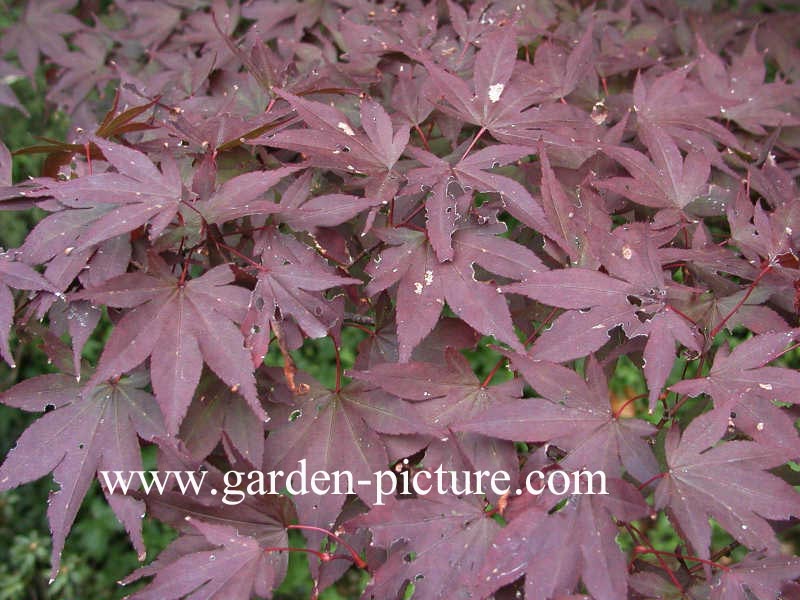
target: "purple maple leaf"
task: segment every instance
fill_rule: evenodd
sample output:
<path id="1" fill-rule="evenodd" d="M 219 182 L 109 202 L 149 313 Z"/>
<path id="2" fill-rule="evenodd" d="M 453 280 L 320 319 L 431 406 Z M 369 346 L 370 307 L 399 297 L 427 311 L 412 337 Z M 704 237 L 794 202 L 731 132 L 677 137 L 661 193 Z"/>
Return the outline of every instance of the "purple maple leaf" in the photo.
<path id="1" fill-rule="evenodd" d="M 52 473 L 60 488 L 51 494 L 48 513 L 53 540 L 52 559 L 52 578 L 59 572 L 60 557 L 67 535 L 97 470 L 142 470 L 139 437 L 149 441 L 165 433 L 160 410 L 152 396 L 141 389 L 148 383 L 147 377 L 140 373 L 113 381 L 100 382 L 88 393 L 84 393 L 74 374 L 48 374 L 26 380 L 0 395 L 0 402 L 32 412 L 55 408 L 34 421 L 21 436 L 0 469 L 0 492 Z M 145 551 L 141 533 L 142 503 L 130 497 L 112 495 L 103 487 L 104 492 L 115 513 L 129 533 L 138 553 L 143 557 Z"/>
<path id="2" fill-rule="evenodd" d="M 785 451 L 753 442 L 731 441 L 718 444 L 726 430 L 726 422 L 710 412 L 695 418 L 682 434 L 676 426 L 671 429 L 666 438 L 666 458 L 668 469 L 660 480 L 655 492 L 655 505 L 657 509 L 666 508 L 677 529 L 688 541 L 697 556 L 708 559 L 710 555 L 711 528 L 707 518 L 712 517 L 738 541 L 750 548 L 777 551 L 778 545 L 772 528 L 766 519 L 786 519 L 800 512 L 797 493 L 790 485 L 766 470 L 782 464 L 786 461 Z"/>
<path id="3" fill-rule="evenodd" d="M 164 413 L 168 431 L 175 433 L 187 410 L 199 381 L 204 361 L 226 383 L 244 396 L 256 417 L 263 422 L 265 415 L 257 396 L 254 377 L 242 335 L 235 323 L 244 320 L 249 295 L 246 289 L 230 285 L 235 276 L 228 265 L 221 265 L 192 280 L 177 279 L 161 259 L 151 255 L 149 272 L 128 273 L 112 279 L 99 286 L 73 294 L 75 299 L 89 299 L 109 306 L 130 309 L 117 324 L 100 358 L 96 371 L 87 384 L 87 390 L 98 382 L 136 367 L 151 355 L 151 377 L 156 397 Z"/>

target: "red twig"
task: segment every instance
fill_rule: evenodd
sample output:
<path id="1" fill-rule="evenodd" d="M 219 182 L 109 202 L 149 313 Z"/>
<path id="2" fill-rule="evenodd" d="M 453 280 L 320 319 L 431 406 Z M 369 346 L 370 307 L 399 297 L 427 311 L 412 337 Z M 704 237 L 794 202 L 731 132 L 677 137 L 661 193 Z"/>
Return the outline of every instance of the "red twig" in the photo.
<path id="1" fill-rule="evenodd" d="M 750 285 L 744 295 L 733 308 L 711 332 L 709 338 L 712 341 L 718 333 L 719 333 L 728 321 L 744 304 L 750 296 L 759 282 L 772 268 L 771 263 L 763 267 L 757 276 Z"/>
<path id="2" fill-rule="evenodd" d="M 640 394 L 633 397 L 625 401 L 617 410 L 612 413 L 613 419 L 618 419 L 619 417 L 628 405 L 637 400 L 648 397 L 648 393 L 643 393 L 645 394 Z"/>
<path id="3" fill-rule="evenodd" d="M 475 136 L 470 144 L 465 151 L 460 160 L 463 161 L 478 141 L 486 131 L 485 127 L 481 127 L 481 128 Z"/>
<path id="4" fill-rule="evenodd" d="M 712 567 L 720 569 L 724 571 L 730 571 L 729 567 L 711 560 L 689 555 L 683 555 L 666 551 L 657 550 L 651 547 L 647 548 L 640 545 L 633 549 L 635 554 L 650 554 L 673 557 L 682 560 L 688 560 L 708 565 Z"/>
<path id="5" fill-rule="evenodd" d="M 430 151 L 430 147 L 427 138 L 422 130 L 419 125 L 420 124 L 415 124 L 414 127 L 420 137 L 424 147 L 429 153 Z"/>
<path id="6" fill-rule="evenodd" d="M 527 345 L 533 341 L 538 336 L 541 331 L 550 321 L 558 310 L 558 308 L 553 308 L 544 320 L 525 341 L 524 345 Z M 491 382 L 493 378 L 504 363 L 505 363 L 506 357 L 501 357 L 494 366 L 493 368 L 481 384 L 482 387 L 487 387 Z"/>
<path id="7" fill-rule="evenodd" d="M 360 568 L 365 568 L 368 566 L 351 545 L 334 533 L 326 529 L 309 525 L 299 525 L 291 525 L 287 526 L 287 529 L 303 530 L 313 531 L 325 534 L 333 539 L 347 549 L 355 565 Z"/>
<path id="8" fill-rule="evenodd" d="M 664 477 L 668 474 L 664 472 L 661 472 L 654 476 L 649 479 L 640 485 L 636 488 L 640 491 L 655 481 Z"/>
<path id="9" fill-rule="evenodd" d="M 333 344 L 335 356 L 336 368 L 336 375 L 335 390 L 338 394 L 341 390 L 342 378 L 342 369 L 340 349 L 334 336 L 329 334 L 329 336 Z"/>
<path id="10" fill-rule="evenodd" d="M 654 548 L 645 534 L 641 532 L 638 528 L 631 524 L 626 523 L 625 526 L 635 541 L 638 536 L 639 541 L 644 543 L 649 549 L 653 551 L 653 553 L 663 569 L 665 570 L 668 576 L 677 589 L 683 594 L 686 592 L 678 580 L 675 574 L 666 562 Z M 634 558 L 637 553 L 635 548 L 634 550 Z M 637 548 L 645 548 L 642 546 L 637 546 Z"/>

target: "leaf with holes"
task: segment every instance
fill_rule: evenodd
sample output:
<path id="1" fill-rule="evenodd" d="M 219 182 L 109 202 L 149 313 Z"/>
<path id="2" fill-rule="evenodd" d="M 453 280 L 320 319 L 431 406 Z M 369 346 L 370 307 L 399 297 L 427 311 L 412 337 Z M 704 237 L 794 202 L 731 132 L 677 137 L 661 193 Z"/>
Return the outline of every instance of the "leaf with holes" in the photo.
<path id="1" fill-rule="evenodd" d="M 292 319 L 305 334 L 313 338 L 324 337 L 339 317 L 329 302 L 319 293 L 338 286 L 362 283 L 358 279 L 339 276 L 314 250 L 295 238 L 270 227 L 261 232 L 256 241 L 253 254 L 260 257 L 261 264 L 257 273 L 257 282 L 250 299 L 242 325 L 254 366 L 261 363 L 267 351 L 272 330 L 286 320 Z"/>
<path id="2" fill-rule="evenodd" d="M 520 293 L 543 303 L 569 310 L 557 318 L 550 329 L 545 331 L 531 348 L 530 356 L 536 359 L 562 362 L 584 356 L 601 348 L 609 339 L 609 331 L 620 325 L 630 338 L 646 335 L 648 340 L 645 350 L 645 374 L 648 383 L 650 408 L 653 409 L 675 361 L 675 346 L 679 343 L 695 351 L 700 352 L 699 334 L 691 323 L 674 311 L 670 304 L 675 284 L 665 279 L 658 257 L 657 244 L 643 226 L 618 228 L 611 234 L 602 236 L 603 262 L 610 275 L 581 268 L 562 269 L 532 274 L 526 281 L 503 287 L 504 292 Z"/>
<path id="3" fill-rule="evenodd" d="M 487 269 L 502 275 L 519 278 L 544 266 L 534 253 L 523 246 L 494 235 L 497 228 L 472 227 L 459 230 L 454 236 L 454 260 L 440 264 L 424 235 L 408 229 L 386 231 L 383 236 L 391 246 L 382 252 L 380 262 L 370 264 L 367 271 L 373 279 L 367 287 L 367 294 L 372 295 L 397 284 L 397 326 L 400 360 L 404 362 L 408 360 L 413 350 L 434 327 L 446 301 L 459 318 L 481 333 L 492 336 L 521 352 L 522 347 L 515 334 L 507 305 L 498 287 L 475 279 L 474 263 L 485 265 Z"/>

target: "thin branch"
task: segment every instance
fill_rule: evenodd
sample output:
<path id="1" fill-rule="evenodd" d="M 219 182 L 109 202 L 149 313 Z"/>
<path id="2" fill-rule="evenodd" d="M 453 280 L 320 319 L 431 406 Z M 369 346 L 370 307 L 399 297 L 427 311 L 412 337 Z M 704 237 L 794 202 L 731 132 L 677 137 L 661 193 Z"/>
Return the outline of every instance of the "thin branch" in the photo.
<path id="1" fill-rule="evenodd" d="M 355 565 L 356 566 L 363 569 L 367 568 L 367 564 L 360 556 L 353 547 L 335 533 L 323 528 L 309 525 L 288 525 L 287 529 L 305 530 L 323 533 L 334 540 L 348 550 Z"/>
<path id="2" fill-rule="evenodd" d="M 668 474 L 665 472 L 661 472 L 654 476 L 649 479 L 637 487 L 637 491 L 641 491 L 653 482 L 666 476 Z"/>
<path id="3" fill-rule="evenodd" d="M 709 339 L 713 340 L 722 329 L 728 321 L 744 304 L 750 296 L 759 282 L 772 268 L 771 264 L 766 264 L 762 269 L 750 285 L 744 295 L 740 300 L 713 330 L 710 334 Z"/>
<path id="4" fill-rule="evenodd" d="M 672 552 L 657 550 L 652 547 L 648 548 L 641 546 L 634 548 L 634 554 L 650 554 L 673 557 L 677 559 L 682 559 L 701 563 L 725 571 L 731 570 L 727 566 L 710 560 L 695 556 L 687 555 L 683 555 Z"/>
<path id="5" fill-rule="evenodd" d="M 465 151 L 460 160 L 463 161 L 478 141 L 486 131 L 486 127 L 482 127 L 475 136 L 470 144 Z"/>
<path id="6" fill-rule="evenodd" d="M 623 523 L 625 527 L 635 541 L 638 537 L 640 544 L 643 542 L 649 549 L 651 549 L 662 567 L 666 572 L 668 576 L 677 589 L 683 594 L 685 594 L 685 590 L 678 580 L 676 575 L 666 562 L 655 550 L 646 535 L 639 530 L 634 524 Z M 637 553 L 634 550 L 634 558 Z"/>
<path id="7" fill-rule="evenodd" d="M 640 399 L 648 397 L 649 394 L 644 393 L 635 396 L 625 401 L 617 410 L 612 413 L 613 419 L 618 419 L 627 406 L 633 402 Z"/>
<path id="8" fill-rule="evenodd" d="M 527 339 L 524 343 L 526 346 L 536 339 L 541 331 L 551 320 L 558 310 L 558 308 L 553 308 L 547 316 Z M 482 383 L 481 386 L 485 388 L 490 384 L 493 378 L 505 362 L 507 357 L 503 356 L 497 362 Z"/>

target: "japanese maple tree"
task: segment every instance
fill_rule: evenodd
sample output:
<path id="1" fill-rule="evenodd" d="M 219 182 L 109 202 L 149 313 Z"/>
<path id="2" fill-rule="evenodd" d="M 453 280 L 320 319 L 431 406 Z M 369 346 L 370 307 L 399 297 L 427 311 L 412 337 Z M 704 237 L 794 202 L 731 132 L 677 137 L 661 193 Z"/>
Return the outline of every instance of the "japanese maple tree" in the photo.
<path id="1" fill-rule="evenodd" d="M 120 583 L 132 586 L 131 598 L 272 598 L 286 576 L 290 552 L 307 553 L 315 599 L 348 572 L 360 574 L 363 598 L 596 598 L 774 599 L 800 590 L 798 463 L 800 459 L 800 188 L 800 14 L 779 2 L 579 1 L 540 0 L 535 2 L 188 0 L 10 2 L 13 23 L 0 34 L 0 105 L 23 112 L 12 82 L 23 77 L 47 81 L 36 90 L 71 122 L 69 137 L 19 149 L 0 145 L 0 211 L 37 211 L 38 221 L 18 248 L 0 249 L 0 360 L 15 370 L 21 341 L 33 340 L 50 359 L 52 370 L 0 391 L 0 402 L 38 415 L 0 465 L 0 492 L 51 475 L 56 487 L 48 502 L 54 579 L 82 501 L 96 477 L 143 565 Z M 398 494 L 379 502 L 374 493 L 248 495 L 236 505 L 222 503 L 225 471 L 293 471 L 302 460 L 310 471 L 349 471 L 359 481 L 380 470 L 402 477 L 434 470 L 507 472 L 510 492 Z M 205 470 L 211 486 L 196 494 L 134 486 L 127 495 L 108 489 L 98 472 L 142 470 L 144 448 L 153 449 L 159 470 Z M 602 470 L 608 494 L 515 493 L 533 472 Z M 152 561 L 142 535 L 142 519 L 156 519 L 177 530 L 176 539 Z M 43 155 L 41 174 L 20 182 L 11 178 L 14 155 Z M 332 346 L 334 365 L 302 369 L 310 354 Z M 85 350 L 92 338 L 103 345 L 96 362 Z M 654 536 L 657 521 L 670 541 Z"/>

